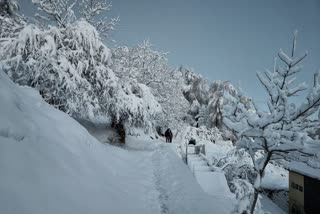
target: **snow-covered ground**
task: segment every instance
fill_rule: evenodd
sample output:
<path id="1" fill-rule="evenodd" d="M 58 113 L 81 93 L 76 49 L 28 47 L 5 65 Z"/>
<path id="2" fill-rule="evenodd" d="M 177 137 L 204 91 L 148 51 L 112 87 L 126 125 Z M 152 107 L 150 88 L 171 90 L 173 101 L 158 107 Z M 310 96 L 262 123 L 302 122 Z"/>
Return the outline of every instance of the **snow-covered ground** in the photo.
<path id="1" fill-rule="evenodd" d="M 125 149 L 103 144 L 90 135 L 88 131 L 67 115 L 46 104 L 35 90 L 27 87 L 19 87 L 11 82 L 4 73 L 0 71 L 0 192 L 0 213 L 5 214 L 20 213 L 29 214 L 84 213 L 115 213 L 119 214 L 134 213 L 140 214 L 161 213 L 189 214 L 200 213 L 230 213 L 232 209 L 223 196 L 210 196 L 204 193 L 190 171 L 174 152 L 169 144 L 152 142 L 148 139 L 128 138 L 128 144 Z"/>

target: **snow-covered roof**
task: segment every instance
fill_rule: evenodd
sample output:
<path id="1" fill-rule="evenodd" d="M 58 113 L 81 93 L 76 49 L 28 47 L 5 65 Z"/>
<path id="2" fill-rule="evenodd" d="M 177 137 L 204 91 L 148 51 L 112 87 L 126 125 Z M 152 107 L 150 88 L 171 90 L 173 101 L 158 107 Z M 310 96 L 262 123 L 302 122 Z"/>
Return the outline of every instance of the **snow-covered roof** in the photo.
<path id="1" fill-rule="evenodd" d="M 300 162 L 296 162 L 292 161 L 288 166 L 288 170 L 296 172 L 300 174 L 314 178 L 320 180 L 320 168 L 315 168 L 311 167 L 308 165 L 304 163 Z"/>

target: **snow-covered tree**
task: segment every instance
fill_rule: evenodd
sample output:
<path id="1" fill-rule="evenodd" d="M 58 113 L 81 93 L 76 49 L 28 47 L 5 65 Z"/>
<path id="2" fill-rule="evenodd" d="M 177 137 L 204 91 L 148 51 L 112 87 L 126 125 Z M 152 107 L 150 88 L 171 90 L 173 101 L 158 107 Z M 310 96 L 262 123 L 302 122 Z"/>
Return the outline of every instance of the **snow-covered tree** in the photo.
<path id="1" fill-rule="evenodd" d="M 3 14 L 5 13 L 9 15 L 15 15 L 16 10 L 20 7 L 19 6 L 16 0 L 0 0 L 0 13 Z"/>
<path id="2" fill-rule="evenodd" d="M 223 131 L 223 135 L 225 139 L 234 139 L 232 132 L 226 128 L 223 124 L 222 120 L 223 116 L 224 105 L 237 105 L 239 101 L 244 104 L 247 109 L 252 109 L 251 100 L 242 94 L 240 89 L 236 89 L 229 81 L 214 81 L 210 82 L 201 76 L 195 73 L 189 69 L 179 68 L 184 71 L 185 82 L 184 93 L 185 98 L 189 101 L 190 105 L 189 114 L 192 116 L 193 120 L 191 121 L 193 126 L 201 126 L 203 125 L 209 128 L 216 127 Z"/>
<path id="3" fill-rule="evenodd" d="M 102 12 L 110 10 L 111 6 L 106 1 L 92 0 L 73 1 L 69 0 L 33 0 L 40 11 L 36 16 L 42 20 L 42 25 L 27 24 L 15 38 L 4 38 L 1 42 L 0 60 L 5 70 L 12 79 L 19 84 L 26 85 L 36 88 L 47 102 L 76 118 L 93 120 L 97 117 L 110 117 L 114 125 L 118 130 L 124 133 L 126 127 L 137 126 L 148 129 L 153 125 L 152 120 L 161 109 L 159 103 L 155 100 L 148 87 L 129 78 L 120 78 L 116 76 L 111 68 L 111 51 L 103 43 L 101 37 L 107 35 L 108 31 L 113 29 L 116 21 L 112 19 L 111 23 L 96 19 Z M 80 8 L 80 14 L 74 14 L 73 8 Z M 10 13 L 1 11 L 1 15 Z M 82 18 L 77 20 L 77 15 Z"/>
<path id="4" fill-rule="evenodd" d="M 29 25 L 25 27 L 15 39 L 9 39 L 3 43 L 3 50 L 0 54 L 0 59 L 10 77 L 19 84 L 26 85 L 36 88 L 47 102 L 77 118 L 92 119 L 98 115 L 111 117 L 115 124 L 146 127 L 151 125 L 152 117 L 159 109 L 159 105 L 155 100 L 146 86 L 140 85 L 130 79 L 120 79 L 116 76 L 109 66 L 110 62 L 111 52 L 101 41 L 99 34 L 92 25 L 85 21 L 77 21 L 71 24 L 67 24 L 65 28 L 51 27 L 46 30 L 40 29 L 34 25 Z"/>
<path id="5" fill-rule="evenodd" d="M 75 0 L 31 0 L 37 6 L 40 13 L 35 16 L 41 20 L 41 21 L 47 23 L 49 22 L 50 24 L 55 23 L 59 27 L 66 27 L 68 23 L 74 22 L 78 18 L 82 18 L 95 27 L 101 36 L 108 36 L 110 31 L 114 30 L 115 25 L 119 22 L 119 17 L 113 18 L 109 21 L 105 15 L 105 13 L 111 9 L 112 5 L 105 0 L 83 0 L 79 1 Z M 74 12 L 74 8 L 78 8 L 79 12 L 78 14 Z M 100 18 L 103 14 L 104 18 Z"/>
<path id="6" fill-rule="evenodd" d="M 166 56 L 166 54 L 153 49 L 151 43 L 148 41 L 144 41 L 143 43 L 132 47 L 133 48 L 125 47 L 118 47 L 114 49 L 112 58 L 113 64 L 112 68 L 120 78 L 126 77 L 137 80 L 138 83 L 144 84 L 150 88 L 157 101 L 162 105 L 163 113 L 158 115 L 157 121 L 157 125 L 163 127 L 171 126 L 173 128 L 179 127 L 178 123 L 181 123 L 188 105 L 182 94 L 183 81 L 182 81 L 182 74 L 169 68 Z"/>
<path id="7" fill-rule="evenodd" d="M 16 13 L 19 7 L 19 6 L 16 0 L 0 0 L 0 39 L 3 38 L 12 37 L 16 35 L 23 27 L 25 23 L 22 17 L 21 17 Z M 1 39 L 0 42 L 1 44 Z"/>
<path id="8" fill-rule="evenodd" d="M 47 30 L 43 30 L 34 25 L 27 25 L 19 34 L 17 38 L 9 39 L 3 43 L 3 49 L 0 58 L 5 66 L 8 74 L 14 81 L 22 85 L 28 85 L 38 89 L 46 101 L 58 108 L 73 115 L 77 114 L 88 116 L 101 109 L 97 104 L 101 98 L 99 93 L 106 91 L 115 81 L 106 66 L 110 57 L 110 51 L 100 40 L 99 36 L 94 27 L 84 21 L 78 21 L 64 28 L 51 27 Z"/>
<path id="9" fill-rule="evenodd" d="M 56 23 L 58 27 L 64 27 L 64 28 L 70 23 L 76 20 L 76 17 L 73 9 L 78 1 L 72 0 L 32 0 L 32 3 L 35 4 L 40 12 L 40 14 L 35 14 L 35 16 L 46 23 L 48 22 L 51 24 Z"/>
<path id="10" fill-rule="evenodd" d="M 263 111 L 257 105 L 255 111 L 248 110 L 242 103 L 226 106 L 224 113 L 224 123 L 238 134 L 239 139 L 238 148 L 245 148 L 251 156 L 257 176 L 254 183 L 254 193 L 251 197 L 251 201 L 250 212 L 253 213 L 256 205 L 259 193 L 262 191 L 260 184 L 266 168 L 271 161 L 282 159 L 289 160 L 303 161 L 310 165 L 313 165 L 313 158 L 318 149 L 315 149 L 320 142 L 315 143 L 308 135 L 308 131 L 317 128 L 320 124 L 319 120 L 311 120 L 310 117 L 319 109 L 320 103 L 320 82 L 319 75 L 315 73 L 314 82 L 306 98 L 305 102 L 298 104 L 289 99 L 298 95 L 298 93 L 307 89 L 306 83 L 295 84 L 295 75 L 302 70 L 300 64 L 307 55 L 307 53 L 299 57 L 295 57 L 296 47 L 296 32 L 294 35 L 292 49 L 290 55 L 286 54 L 280 49 L 278 56 L 285 66 L 275 66 L 274 70 L 256 74 L 258 78 L 268 93 L 268 111 Z"/>
<path id="11" fill-rule="evenodd" d="M 153 84 L 162 84 L 161 80 L 165 74 L 169 69 L 167 61 L 166 54 L 152 49 L 152 44 L 147 40 L 140 44 L 136 45 L 131 48 L 127 47 L 117 47 L 113 52 L 113 57 L 114 67 L 117 75 L 122 76 L 126 76 L 135 79 L 139 82 L 143 83 L 149 86 Z"/>
<path id="12" fill-rule="evenodd" d="M 208 105 L 209 100 L 208 97 L 209 85 L 208 81 L 201 76 L 202 75 L 197 74 L 190 69 L 185 68 L 180 66 L 179 70 L 183 73 L 185 86 L 184 86 L 183 90 L 183 94 L 185 98 L 186 98 L 190 105 L 188 113 L 191 117 L 190 118 L 190 124 L 194 126 L 208 125 L 206 117 L 210 114 L 207 104 Z M 199 124 L 198 122 L 199 118 L 201 122 Z"/>
<path id="13" fill-rule="evenodd" d="M 229 102 L 229 101 L 225 95 L 227 94 L 232 96 L 233 97 L 238 98 L 238 94 L 236 90 L 232 84 L 228 81 L 213 81 L 210 86 L 208 94 L 209 96 L 208 106 L 207 106 L 209 113 L 209 117 L 207 117 L 207 123 L 209 127 L 217 127 L 221 129 L 223 125 L 222 120 L 223 106 Z"/>
<path id="14" fill-rule="evenodd" d="M 98 31 L 102 37 L 103 36 L 108 37 L 110 32 L 110 31 L 114 30 L 114 28 L 119 21 L 119 17 L 113 18 L 112 17 L 109 21 L 105 15 L 104 18 L 97 18 L 108 11 L 110 11 L 112 6 L 111 2 L 109 2 L 105 0 L 81 0 L 80 4 L 81 8 L 80 14 L 85 18 L 85 20 L 95 26 Z"/>

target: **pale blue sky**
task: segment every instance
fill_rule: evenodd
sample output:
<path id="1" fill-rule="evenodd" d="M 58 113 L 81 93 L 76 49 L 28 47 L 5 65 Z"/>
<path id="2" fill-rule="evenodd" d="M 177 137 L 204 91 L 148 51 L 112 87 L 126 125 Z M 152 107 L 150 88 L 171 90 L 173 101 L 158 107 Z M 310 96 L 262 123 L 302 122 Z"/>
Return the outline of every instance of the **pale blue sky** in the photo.
<path id="1" fill-rule="evenodd" d="M 299 32 L 297 47 L 297 52 L 302 54 L 305 50 L 309 50 L 309 56 L 304 62 L 304 73 L 298 77 L 309 82 L 314 74 L 320 67 L 320 0 L 200 0 L 114 0 L 112 11 L 108 14 L 112 16 L 120 16 L 120 22 L 112 37 L 117 41 L 115 45 L 131 45 L 141 42 L 145 39 L 150 39 L 157 49 L 171 53 L 168 56 L 171 66 L 183 65 L 191 67 L 196 71 L 211 80 L 228 80 L 241 86 L 248 96 L 255 98 L 259 103 L 264 101 L 264 90 L 255 76 L 256 71 L 273 67 L 273 60 L 279 49 L 289 50 L 291 46 L 292 32 L 297 28 Z M 20 0 L 23 12 L 29 15 L 34 11 L 30 6 L 32 0 Z"/>

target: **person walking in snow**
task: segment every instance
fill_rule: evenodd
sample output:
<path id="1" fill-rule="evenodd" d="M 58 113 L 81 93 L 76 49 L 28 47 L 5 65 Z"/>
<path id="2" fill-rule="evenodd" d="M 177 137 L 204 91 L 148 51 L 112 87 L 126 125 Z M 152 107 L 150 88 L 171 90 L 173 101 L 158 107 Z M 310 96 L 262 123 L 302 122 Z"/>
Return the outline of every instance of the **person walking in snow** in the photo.
<path id="1" fill-rule="evenodd" d="M 166 141 L 166 142 L 171 143 L 172 143 L 173 134 L 170 128 L 168 128 L 165 133 Z"/>
<path id="2" fill-rule="evenodd" d="M 170 128 L 169 131 L 169 142 L 172 143 L 173 135 L 172 131 L 171 130 Z"/>
<path id="3" fill-rule="evenodd" d="M 188 145 L 196 145 L 196 140 L 193 138 L 192 137 L 189 141 Z"/>

